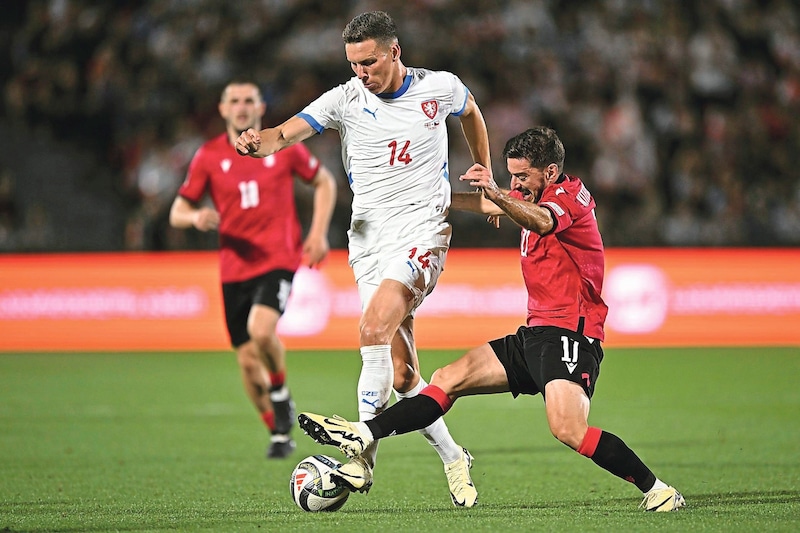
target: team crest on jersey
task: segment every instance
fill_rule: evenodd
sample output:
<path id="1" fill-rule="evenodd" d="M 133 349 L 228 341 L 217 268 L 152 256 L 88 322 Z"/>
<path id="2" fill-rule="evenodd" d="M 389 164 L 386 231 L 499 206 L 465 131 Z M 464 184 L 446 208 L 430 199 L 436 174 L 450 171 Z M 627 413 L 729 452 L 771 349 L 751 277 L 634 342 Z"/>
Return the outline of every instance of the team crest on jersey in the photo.
<path id="1" fill-rule="evenodd" d="M 435 118 L 438 112 L 438 102 L 435 100 L 429 100 L 421 103 L 422 110 L 427 117 L 431 119 Z"/>
<path id="2" fill-rule="evenodd" d="M 228 173 L 232 165 L 232 160 L 227 158 L 220 161 L 220 166 L 224 173 Z"/>

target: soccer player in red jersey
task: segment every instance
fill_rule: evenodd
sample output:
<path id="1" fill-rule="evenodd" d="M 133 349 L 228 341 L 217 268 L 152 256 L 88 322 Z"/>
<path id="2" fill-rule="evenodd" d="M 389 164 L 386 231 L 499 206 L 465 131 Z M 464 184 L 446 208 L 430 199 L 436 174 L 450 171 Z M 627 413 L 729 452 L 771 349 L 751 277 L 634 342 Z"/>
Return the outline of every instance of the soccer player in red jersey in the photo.
<path id="1" fill-rule="evenodd" d="M 604 250 L 595 215 L 595 201 L 580 179 L 562 172 L 566 151 L 553 129 L 536 126 L 508 140 L 503 152 L 511 178 L 511 191 L 500 190 L 489 169 L 475 164 L 460 178 L 481 190 L 473 193 L 454 193 L 452 207 L 493 216 L 507 216 L 521 227 L 521 267 L 528 295 L 527 324 L 512 334 L 491 341 L 473 349 L 454 362 L 434 372 L 431 382 L 418 396 L 398 402 L 369 422 L 349 422 L 339 418 L 303 413 L 299 417 L 301 427 L 319 443 L 337 445 L 346 455 L 354 456 L 376 439 L 416 430 L 446 413 L 460 396 L 511 392 L 515 397 L 520 394 L 543 394 L 550 431 L 557 439 L 611 473 L 636 485 L 645 496 L 641 506 L 650 511 L 670 511 L 686 505 L 680 492 L 662 482 L 618 436 L 588 424 L 590 405 L 603 355 L 604 323 L 608 309 L 601 297 L 604 269 Z"/>
<path id="2" fill-rule="evenodd" d="M 232 144 L 247 128 L 259 128 L 266 106 L 256 85 L 248 81 L 233 81 L 224 88 L 218 108 L 226 124 L 226 132 L 206 142 L 196 153 L 171 208 L 170 223 L 177 228 L 194 227 L 201 231 L 219 230 L 220 275 L 227 327 L 232 345 L 236 351 L 245 390 L 271 433 L 267 458 L 284 458 L 296 448 L 290 434 L 294 421 L 294 406 L 286 381 L 285 348 L 276 333 L 277 323 L 285 308 L 295 273 L 303 262 L 312 267 L 318 266 L 330 250 L 327 235 L 336 199 L 336 184 L 333 176 L 301 143 L 264 159 L 241 158 Z M 308 234 L 304 241 L 294 199 L 294 177 L 314 187 L 313 214 Z M 201 203 L 207 195 L 215 207 Z"/>

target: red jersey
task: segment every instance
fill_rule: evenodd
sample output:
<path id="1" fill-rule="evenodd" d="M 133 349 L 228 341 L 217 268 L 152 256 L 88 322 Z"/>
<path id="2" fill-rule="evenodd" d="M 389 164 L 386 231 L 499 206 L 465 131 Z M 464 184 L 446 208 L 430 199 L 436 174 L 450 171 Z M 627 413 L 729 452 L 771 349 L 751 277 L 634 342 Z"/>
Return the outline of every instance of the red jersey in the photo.
<path id="1" fill-rule="evenodd" d="M 302 229 L 297 215 L 294 197 L 294 175 L 310 182 L 318 171 L 319 162 L 303 144 L 296 144 L 265 158 L 253 158 L 240 155 L 230 143 L 226 133 L 210 140 L 200 147 L 190 164 L 186 178 L 177 194 L 194 203 L 199 202 L 207 192 L 220 215 L 219 237 L 220 249 L 220 273 L 222 283 L 246 280 L 276 269 L 296 271 L 300 264 L 302 251 Z"/>
<path id="2" fill-rule="evenodd" d="M 594 212 L 595 202 L 591 195 L 579 178 L 562 174 L 559 180 L 544 189 L 537 205 L 550 209 L 554 220 L 554 229 L 549 233 L 542 236 L 526 229 L 521 230 L 521 267 L 528 294 L 527 326 L 556 326 L 578 332 L 582 318 L 584 335 L 600 340 L 604 339 L 603 327 L 608 309 L 601 296 L 604 273 L 604 249 Z"/>

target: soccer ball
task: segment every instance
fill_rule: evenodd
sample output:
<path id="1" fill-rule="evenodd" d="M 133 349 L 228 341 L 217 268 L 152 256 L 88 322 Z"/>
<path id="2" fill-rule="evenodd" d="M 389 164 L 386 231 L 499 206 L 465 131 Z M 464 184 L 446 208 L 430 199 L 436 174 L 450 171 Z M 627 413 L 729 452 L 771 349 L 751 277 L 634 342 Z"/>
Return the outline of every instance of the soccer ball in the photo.
<path id="1" fill-rule="evenodd" d="M 319 454 L 307 457 L 301 461 L 293 470 L 290 481 L 290 489 L 293 500 L 302 510 L 310 512 L 327 511 L 331 512 L 340 509 L 346 502 L 350 494 L 349 489 L 335 485 L 330 478 L 330 472 L 343 464 L 329 456 Z"/>

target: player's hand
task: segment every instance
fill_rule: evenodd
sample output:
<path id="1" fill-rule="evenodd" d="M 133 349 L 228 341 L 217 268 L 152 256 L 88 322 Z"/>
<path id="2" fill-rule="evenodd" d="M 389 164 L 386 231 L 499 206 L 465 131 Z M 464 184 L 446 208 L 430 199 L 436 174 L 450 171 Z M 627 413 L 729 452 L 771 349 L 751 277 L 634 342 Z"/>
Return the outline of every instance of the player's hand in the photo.
<path id="1" fill-rule="evenodd" d="M 471 186 L 477 187 L 483 191 L 484 197 L 490 200 L 498 197 L 502 192 L 498 185 L 494 180 L 491 171 L 485 167 L 479 164 L 475 164 L 467 170 L 467 172 L 458 178 L 462 181 L 468 181 Z"/>
<path id="2" fill-rule="evenodd" d="M 330 249 L 329 243 L 326 237 L 320 237 L 313 235 L 309 235 L 305 240 L 303 244 L 303 261 L 308 267 L 313 268 L 320 266 L 322 262 L 327 256 Z"/>
<path id="3" fill-rule="evenodd" d="M 496 228 L 499 229 L 500 227 L 500 221 L 501 217 L 498 215 L 491 215 L 487 217 L 486 221 L 491 224 Z"/>
<path id="4" fill-rule="evenodd" d="M 257 152 L 261 146 L 261 137 L 260 132 L 252 128 L 250 128 L 243 132 L 242 132 L 235 142 L 235 149 L 242 155 L 249 155 L 253 157 L 265 157 Z"/>
<path id="5" fill-rule="evenodd" d="M 217 229 L 220 222 L 220 214 L 215 210 L 208 207 L 202 207 L 195 212 L 192 223 L 195 228 L 204 232 Z"/>

